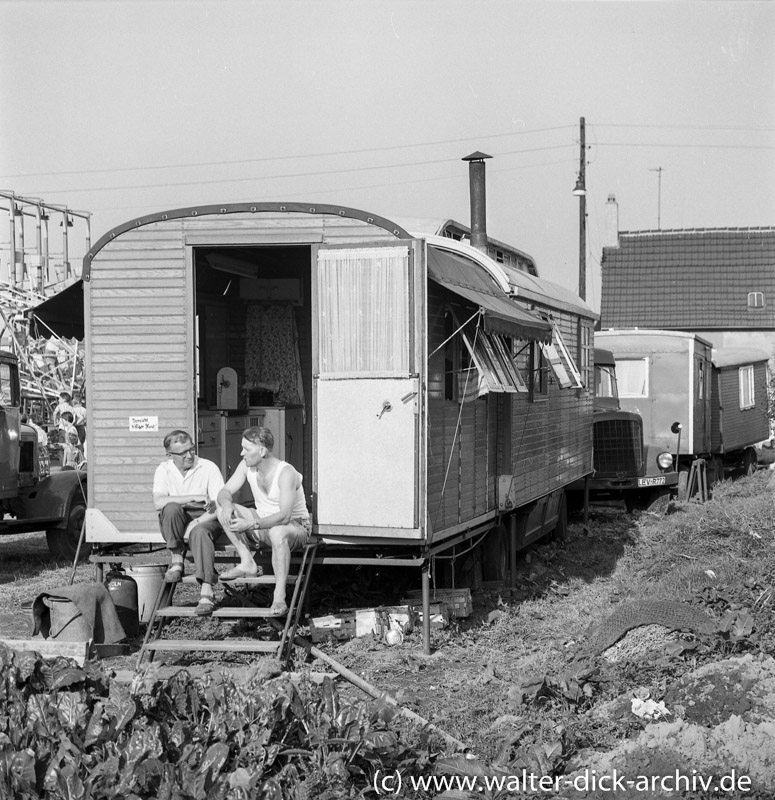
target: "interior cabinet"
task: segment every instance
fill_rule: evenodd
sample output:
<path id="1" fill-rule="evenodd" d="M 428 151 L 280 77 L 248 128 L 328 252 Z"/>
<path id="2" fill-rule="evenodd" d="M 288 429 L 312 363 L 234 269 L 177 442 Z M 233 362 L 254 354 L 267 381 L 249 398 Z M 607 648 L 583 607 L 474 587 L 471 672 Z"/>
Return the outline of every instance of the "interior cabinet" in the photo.
<path id="1" fill-rule="evenodd" d="M 274 455 L 281 460 L 291 463 L 299 473 L 303 474 L 303 410 L 301 406 L 293 407 L 264 406 L 235 411 L 217 410 L 203 410 L 199 412 L 198 433 L 198 455 L 219 465 L 225 480 L 233 473 L 240 461 L 242 434 L 247 427 L 267 427 L 274 436 Z"/>

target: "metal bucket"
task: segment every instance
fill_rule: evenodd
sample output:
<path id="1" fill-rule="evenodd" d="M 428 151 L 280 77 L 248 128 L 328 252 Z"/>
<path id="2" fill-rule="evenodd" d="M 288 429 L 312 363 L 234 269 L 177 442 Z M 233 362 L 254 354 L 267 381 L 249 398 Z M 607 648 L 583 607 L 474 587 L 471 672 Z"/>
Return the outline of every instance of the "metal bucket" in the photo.
<path id="1" fill-rule="evenodd" d="M 149 623 L 155 601 L 164 582 L 164 576 L 167 569 L 167 564 L 153 564 L 151 565 L 134 565 L 125 567 L 126 574 L 133 579 L 137 586 L 137 605 L 140 623 Z"/>
<path id="2" fill-rule="evenodd" d="M 50 623 L 49 638 L 64 641 L 86 641 L 92 639 L 92 631 L 80 611 L 70 599 L 47 597 L 43 600 L 50 611 Z"/>

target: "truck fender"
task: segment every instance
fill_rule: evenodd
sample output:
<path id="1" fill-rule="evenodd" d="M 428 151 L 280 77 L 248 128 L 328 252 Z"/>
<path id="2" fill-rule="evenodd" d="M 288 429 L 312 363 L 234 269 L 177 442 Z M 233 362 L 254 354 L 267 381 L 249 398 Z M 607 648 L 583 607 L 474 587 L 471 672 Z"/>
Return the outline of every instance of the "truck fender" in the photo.
<path id="1" fill-rule="evenodd" d="M 26 519 L 59 517 L 62 521 L 61 527 L 66 527 L 69 511 L 74 498 L 86 498 L 86 472 L 74 470 L 61 470 L 50 475 L 42 480 L 26 494 L 18 499 L 18 507 L 17 517 Z"/>

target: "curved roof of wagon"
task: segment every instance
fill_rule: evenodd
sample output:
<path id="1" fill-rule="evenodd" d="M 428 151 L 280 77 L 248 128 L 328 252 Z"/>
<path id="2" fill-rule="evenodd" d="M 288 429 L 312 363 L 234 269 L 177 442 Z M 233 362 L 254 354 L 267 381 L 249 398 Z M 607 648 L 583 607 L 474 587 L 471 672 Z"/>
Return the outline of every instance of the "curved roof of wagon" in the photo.
<path id="1" fill-rule="evenodd" d="M 177 219 L 183 219 L 208 215 L 218 216 L 227 214 L 272 212 L 281 213 L 325 214 L 355 219 L 380 227 L 400 239 L 412 239 L 411 235 L 399 225 L 383 217 L 349 207 L 335 205 L 292 202 L 247 202 L 193 206 L 158 212 L 130 220 L 110 230 L 98 240 L 84 257 L 83 264 L 83 279 L 88 281 L 90 277 L 91 262 L 102 248 L 122 234 L 146 225 Z"/>

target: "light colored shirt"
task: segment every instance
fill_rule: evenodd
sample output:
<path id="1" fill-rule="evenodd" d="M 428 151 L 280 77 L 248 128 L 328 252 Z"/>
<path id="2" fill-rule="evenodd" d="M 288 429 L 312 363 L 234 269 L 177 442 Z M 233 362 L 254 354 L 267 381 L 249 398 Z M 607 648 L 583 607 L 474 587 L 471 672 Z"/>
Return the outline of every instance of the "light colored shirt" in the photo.
<path id="1" fill-rule="evenodd" d="M 76 426 L 85 424 L 86 416 L 86 410 L 84 406 L 80 405 L 74 405 L 70 408 L 74 418 L 73 423 Z"/>
<path id="2" fill-rule="evenodd" d="M 206 459 L 195 457 L 193 466 L 186 472 L 182 473 L 171 459 L 161 462 L 156 469 L 153 485 L 153 495 L 174 496 L 197 495 L 205 495 L 210 500 L 215 501 L 219 491 L 224 487 L 224 481 L 220 471 L 216 464 Z"/>
<path id="3" fill-rule="evenodd" d="M 247 469 L 247 478 L 254 497 L 256 511 L 259 517 L 267 516 L 276 513 L 280 510 L 280 496 L 279 479 L 281 472 L 288 467 L 294 472 L 296 479 L 296 487 L 294 495 L 294 502 L 291 517 L 293 519 L 306 519 L 309 515 L 306 505 L 306 501 L 302 485 L 302 477 L 288 462 L 280 461 L 276 469 L 268 492 L 258 485 L 255 469 Z"/>

